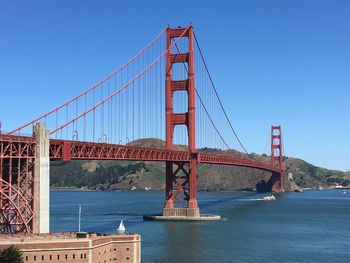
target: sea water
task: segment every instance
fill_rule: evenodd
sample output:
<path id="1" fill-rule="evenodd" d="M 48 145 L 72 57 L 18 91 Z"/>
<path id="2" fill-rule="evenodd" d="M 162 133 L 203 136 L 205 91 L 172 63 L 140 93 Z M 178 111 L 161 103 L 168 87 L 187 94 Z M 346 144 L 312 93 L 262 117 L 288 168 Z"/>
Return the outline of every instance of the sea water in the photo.
<path id="1" fill-rule="evenodd" d="M 79 204 L 82 204 L 81 223 L 81 230 L 86 231 L 108 233 L 116 233 L 120 220 L 123 220 L 127 232 L 142 234 L 142 263 L 167 262 L 171 263 L 184 262 L 306 262 L 350 262 L 350 191 L 346 194 L 341 190 L 307 191 L 300 193 L 288 193 L 280 194 L 276 201 L 263 201 L 263 195 L 249 192 L 208 192 L 198 193 L 198 199 L 201 213 L 222 215 L 222 220 L 217 222 L 157 222 L 143 221 L 143 214 L 161 213 L 164 200 L 164 192 L 115 191 L 111 192 L 93 191 L 59 191 L 53 190 L 51 194 L 51 231 L 78 231 L 78 216 Z"/>

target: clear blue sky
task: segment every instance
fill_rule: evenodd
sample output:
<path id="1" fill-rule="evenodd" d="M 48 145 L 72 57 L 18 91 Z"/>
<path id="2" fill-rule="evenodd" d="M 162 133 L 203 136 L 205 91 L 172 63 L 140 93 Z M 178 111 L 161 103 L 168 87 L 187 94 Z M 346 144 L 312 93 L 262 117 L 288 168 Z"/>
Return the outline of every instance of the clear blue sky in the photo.
<path id="1" fill-rule="evenodd" d="M 168 24 L 185 26 L 192 21 L 212 74 L 231 119 L 245 145 L 250 152 L 260 152 L 264 148 L 271 124 L 282 124 L 287 155 L 302 158 L 316 165 L 338 170 L 350 170 L 350 1 L 294 0 L 189 1 L 57 1 L 30 1 L 2 0 L 0 4 L 0 118 L 6 130 L 10 130 L 60 104 L 89 87 L 128 60 Z"/>

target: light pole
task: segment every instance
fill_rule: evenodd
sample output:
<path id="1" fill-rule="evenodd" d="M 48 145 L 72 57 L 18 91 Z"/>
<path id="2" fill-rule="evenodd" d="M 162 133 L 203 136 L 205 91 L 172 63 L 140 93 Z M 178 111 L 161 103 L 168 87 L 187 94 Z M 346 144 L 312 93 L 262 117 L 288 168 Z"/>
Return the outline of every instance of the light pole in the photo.
<path id="1" fill-rule="evenodd" d="M 72 139 L 73 141 L 75 137 L 77 142 L 78 140 L 78 132 L 76 129 L 74 132 L 73 130 L 73 135 Z"/>

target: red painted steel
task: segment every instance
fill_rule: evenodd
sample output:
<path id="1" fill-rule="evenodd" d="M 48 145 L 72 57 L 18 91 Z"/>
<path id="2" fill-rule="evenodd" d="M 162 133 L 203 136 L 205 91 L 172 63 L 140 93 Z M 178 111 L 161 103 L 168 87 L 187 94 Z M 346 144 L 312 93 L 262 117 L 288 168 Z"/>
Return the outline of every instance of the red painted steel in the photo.
<path id="1" fill-rule="evenodd" d="M 50 139 L 50 159 L 67 161 L 74 160 L 117 160 L 140 161 L 169 161 L 183 163 L 188 163 L 192 159 L 196 160 L 197 163 L 210 164 L 231 165 L 254 168 L 277 173 L 281 170 L 277 167 L 273 167 L 268 164 L 247 159 L 240 156 L 231 156 L 207 154 L 205 153 L 174 150 L 169 150 L 161 148 L 154 148 L 138 147 L 126 145 L 119 145 L 103 143 L 83 142 Z"/>
<path id="2" fill-rule="evenodd" d="M 56 140 L 50 139 L 50 159 L 67 161 L 72 160 L 109 160 L 150 161 L 170 161 L 168 160 L 183 162 L 190 160 L 190 153 L 186 151 L 179 151 L 156 148 L 149 148 L 120 145 L 101 143 L 82 142 L 72 141 Z"/>
<path id="3" fill-rule="evenodd" d="M 200 163 L 213 164 L 227 165 L 231 165 L 245 167 L 254 168 L 271 172 L 279 173 L 280 172 L 279 168 L 273 167 L 269 164 L 264 163 L 262 162 L 254 161 L 250 159 L 243 158 L 240 156 L 234 157 L 222 155 L 218 155 L 199 153 L 199 157 Z"/>
<path id="4" fill-rule="evenodd" d="M 171 161 L 166 161 L 166 193 L 165 208 L 173 208 L 175 200 L 186 200 L 188 208 L 197 208 L 196 191 L 196 166 L 197 160 L 195 152 L 196 148 L 195 143 L 195 93 L 194 70 L 194 49 L 193 28 L 191 24 L 189 27 L 176 29 L 168 28 L 166 32 L 166 43 L 167 47 L 166 62 L 166 150 L 173 150 L 174 129 L 176 125 L 186 125 L 188 133 L 188 149 L 190 158 L 186 160 L 187 164 Z M 175 92 L 180 90 L 186 91 L 188 99 L 188 112 L 180 113 L 175 114 L 173 110 L 173 97 Z M 188 39 L 188 53 L 178 53 L 173 54 L 170 48 L 172 39 L 182 37 Z M 172 66 L 177 63 L 187 63 L 188 75 L 187 79 L 181 80 L 173 80 L 172 71 Z M 181 194 L 183 197 L 179 197 Z"/>
<path id="5" fill-rule="evenodd" d="M 34 206 L 34 180 L 35 158 L 36 145 L 34 139 L 31 137 L 12 136 L 0 135 L 0 233 L 29 233 L 33 232 L 33 223 L 35 219 Z"/>
<path id="6" fill-rule="evenodd" d="M 284 186 L 283 184 L 284 178 L 283 178 L 286 171 L 284 166 L 283 159 L 283 151 L 281 126 L 271 126 L 271 161 L 272 167 L 276 167 L 279 171 L 277 174 L 273 175 L 273 189 L 276 190 L 279 188 L 279 190 L 283 192 L 284 190 Z"/>

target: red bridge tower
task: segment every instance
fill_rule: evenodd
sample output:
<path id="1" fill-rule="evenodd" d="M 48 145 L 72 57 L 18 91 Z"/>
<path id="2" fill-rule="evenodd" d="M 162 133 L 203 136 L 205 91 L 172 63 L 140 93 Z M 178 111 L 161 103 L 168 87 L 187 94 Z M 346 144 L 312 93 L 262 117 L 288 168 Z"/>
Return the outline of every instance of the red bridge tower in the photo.
<path id="1" fill-rule="evenodd" d="M 273 167 L 277 167 L 281 171 L 279 174 L 275 173 L 272 174 L 272 190 L 275 191 L 279 191 L 283 192 L 284 190 L 284 183 L 283 185 L 284 177 L 286 170 L 283 161 L 283 153 L 282 148 L 283 150 L 282 137 L 281 126 L 271 126 L 271 162 Z"/>
<path id="2" fill-rule="evenodd" d="M 163 211 L 163 216 L 189 216 L 193 217 L 200 216 L 196 198 L 196 168 L 197 158 L 195 140 L 195 90 L 194 67 L 194 49 L 193 28 L 191 25 L 187 28 L 176 28 L 178 29 L 167 28 L 166 35 L 167 54 L 166 55 L 166 149 L 173 150 L 174 129 L 176 125 L 186 125 L 188 133 L 188 149 L 191 155 L 189 163 L 168 161 L 166 163 L 166 199 Z M 173 96 L 176 91 L 186 91 L 188 99 L 188 111 L 183 113 L 174 113 L 173 108 Z M 183 36 L 188 38 L 188 52 L 173 54 L 171 48 L 171 42 L 173 38 L 177 38 Z M 188 78 L 183 80 L 173 80 L 172 71 L 172 66 L 176 63 L 187 63 Z M 186 201 L 186 207 L 175 207 L 175 201 Z"/>

